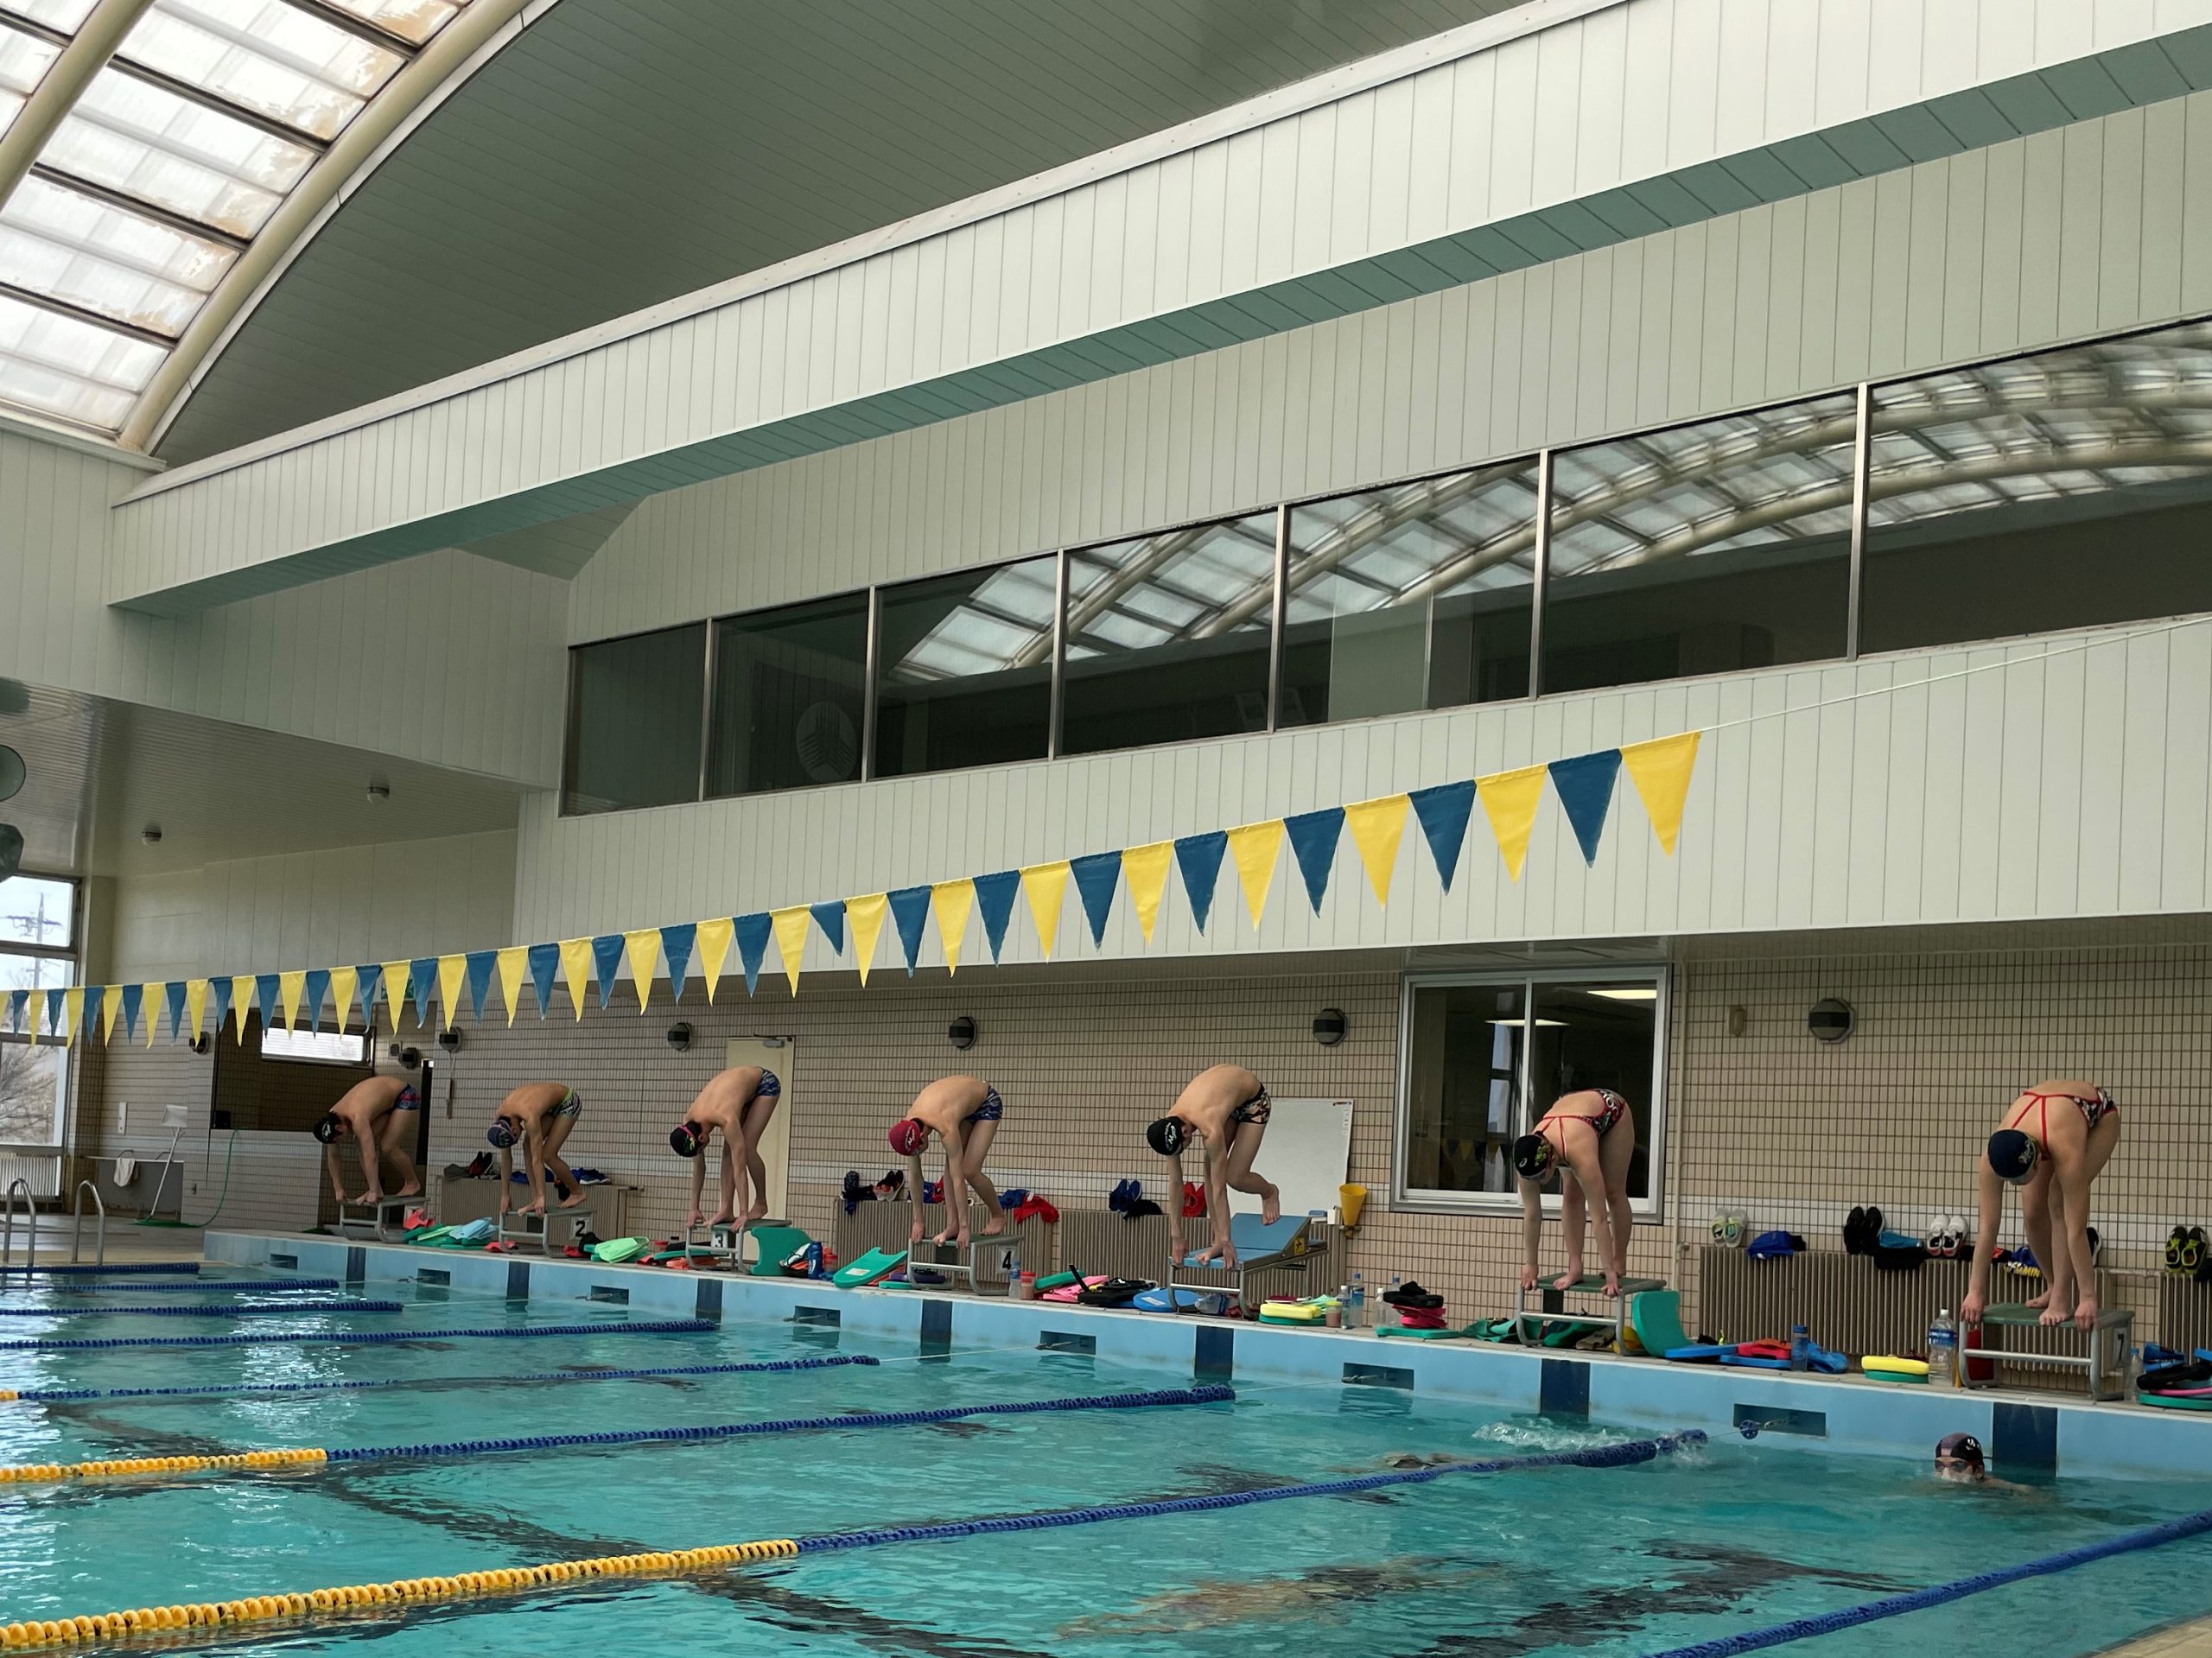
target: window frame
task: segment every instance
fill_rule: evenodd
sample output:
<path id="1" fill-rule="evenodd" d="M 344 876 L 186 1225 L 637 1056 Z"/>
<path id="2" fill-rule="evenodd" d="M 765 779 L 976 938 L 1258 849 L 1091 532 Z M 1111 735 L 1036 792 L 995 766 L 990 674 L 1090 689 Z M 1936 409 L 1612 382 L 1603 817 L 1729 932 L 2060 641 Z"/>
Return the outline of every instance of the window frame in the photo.
<path id="1" fill-rule="evenodd" d="M 51 1034 L 36 1039 L 11 1031 L 0 1031 L 0 1043 L 55 1049 L 57 1053 L 59 1108 L 57 1114 L 58 1136 L 54 1143 L 0 1140 L 0 1155 L 23 1159 L 66 1156 L 75 1135 L 75 1070 L 73 1062 L 75 1044 Z M 82 945 L 86 916 L 85 882 L 79 878 L 21 868 L 14 873 L 21 879 L 60 883 L 70 891 L 70 945 L 49 946 L 22 941 L 0 941 L 0 954 L 16 955 L 66 962 L 70 969 L 70 986 L 81 988 L 85 982 Z"/>
<path id="2" fill-rule="evenodd" d="M 1459 1192 L 1408 1185 L 1410 1089 L 1416 994 L 1422 989 L 1469 986 L 1513 986 L 1522 989 L 1527 1018 L 1534 1018 L 1535 990 L 1541 985 L 1655 984 L 1651 1099 L 1635 1102 L 1648 1152 L 1649 1196 L 1630 1199 L 1633 1225 L 1661 1225 L 1666 1221 L 1664 1175 L 1672 1029 L 1673 965 L 1662 961 L 1644 963 L 1563 966 L 1510 970 L 1440 969 L 1402 975 L 1397 1064 L 1393 1102 L 1390 1208 L 1395 1212 L 1442 1215 L 1519 1216 L 1522 1204 L 1517 1190 L 1501 1193 Z M 1533 1039 L 1522 1042 L 1516 1096 L 1525 1102 L 1531 1098 L 1529 1071 L 1535 1046 Z M 1546 1215 L 1557 1214 L 1562 1200 L 1557 1193 L 1547 1192 L 1540 1199 Z"/>

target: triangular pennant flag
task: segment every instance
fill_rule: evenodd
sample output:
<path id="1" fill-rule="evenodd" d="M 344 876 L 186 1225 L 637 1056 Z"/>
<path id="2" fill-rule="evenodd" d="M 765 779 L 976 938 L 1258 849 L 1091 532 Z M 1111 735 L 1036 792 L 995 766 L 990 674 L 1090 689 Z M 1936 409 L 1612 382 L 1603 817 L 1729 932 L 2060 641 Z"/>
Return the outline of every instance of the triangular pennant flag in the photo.
<path id="1" fill-rule="evenodd" d="M 31 1008 L 30 994 L 27 989 L 16 989 L 9 994 L 9 1021 L 11 1031 L 17 1035 L 25 1034 Z"/>
<path id="2" fill-rule="evenodd" d="M 431 1019 L 432 1000 L 437 983 L 439 963 L 437 958 L 416 958 L 408 964 L 410 994 L 415 1006 L 416 1020 L 418 1027 L 435 1027 Z"/>
<path id="3" fill-rule="evenodd" d="M 1663 852 L 1671 857 L 1675 851 L 1701 734 L 1695 731 L 1624 746 L 1618 752 L 1641 798 Z"/>
<path id="4" fill-rule="evenodd" d="M 531 944 L 530 948 L 530 988 L 537 996 L 537 1017 L 542 1019 L 553 1011 L 553 978 L 561 969 L 561 947 L 557 944 Z"/>
<path id="5" fill-rule="evenodd" d="M 191 1041 L 197 1043 L 203 1031 L 212 981 L 203 978 L 185 981 L 183 1000 L 184 1014 Z"/>
<path id="6" fill-rule="evenodd" d="M 800 975 L 811 911 L 810 906 L 799 905 L 782 908 L 771 912 L 770 919 L 790 988 L 795 997 Z"/>
<path id="7" fill-rule="evenodd" d="M 307 1019 L 308 1029 L 319 1029 L 323 1008 L 328 998 L 331 974 L 329 969 L 313 969 L 305 974 L 303 1007 Z M 343 1029 L 342 1017 L 339 1023 L 340 1029 Z"/>
<path id="8" fill-rule="evenodd" d="M 334 1001 L 336 1023 L 340 1031 L 346 1030 L 351 1023 L 351 1014 L 359 982 L 359 969 L 347 965 L 330 969 L 330 988 Z"/>
<path id="9" fill-rule="evenodd" d="M 190 986 L 188 981 L 169 981 L 164 985 L 164 999 L 172 1041 L 177 1040 L 181 1036 Z"/>
<path id="10" fill-rule="evenodd" d="M 994 963 L 999 962 L 1014 900 L 1021 884 L 1018 870 L 1005 870 L 972 878 L 976 903 Z"/>
<path id="11" fill-rule="evenodd" d="M 1043 958 L 1049 960 L 1055 945 L 1065 889 L 1071 872 L 1069 861 L 1064 861 L 1024 867 L 1019 870 L 1022 888 L 1039 936 Z"/>
<path id="12" fill-rule="evenodd" d="M 231 1013 L 234 1006 L 242 1007 L 247 996 L 240 991 L 243 983 L 250 992 L 250 982 L 237 977 L 221 977 L 211 981 L 211 989 L 214 1004 L 213 1034 L 219 1037 L 224 1019 Z M 238 1015 L 238 1027 L 234 1032 L 234 1039 L 242 1040 L 243 1011 Z"/>
<path id="13" fill-rule="evenodd" d="M 55 1033 L 66 1042 L 73 1045 L 82 1029 L 84 1001 L 88 988 L 75 988 L 56 993 L 60 998 L 60 1012 L 54 1021 Z"/>
<path id="14" fill-rule="evenodd" d="M 140 983 L 112 987 L 110 1001 L 119 1001 L 127 1040 L 135 1037 L 143 1001 L 143 987 Z M 106 1036 L 111 1042 L 116 1020 L 114 1008 L 111 1007 L 105 1013 Z"/>
<path id="15" fill-rule="evenodd" d="M 383 969 L 376 964 L 359 964 L 353 969 L 357 976 L 357 993 L 365 1026 L 374 1026 L 376 1000 L 383 976 Z"/>
<path id="16" fill-rule="evenodd" d="M 1146 945 L 1152 941 L 1174 850 L 1173 842 L 1159 842 L 1125 849 L 1122 854 L 1122 872 Z"/>
<path id="17" fill-rule="evenodd" d="M 672 924 L 660 928 L 660 951 L 670 977 L 672 1001 L 681 1002 L 695 944 L 696 931 L 694 924 Z"/>
<path id="18" fill-rule="evenodd" d="M 1622 761 L 1618 749 L 1606 749 L 1597 753 L 1554 760 L 1548 768 L 1554 789 L 1588 865 L 1594 865 Z"/>
<path id="19" fill-rule="evenodd" d="M 1203 934 L 1210 918 L 1211 907 L 1229 839 L 1225 831 L 1217 830 L 1179 838 L 1173 843 L 1176 861 L 1197 928 Z"/>
<path id="20" fill-rule="evenodd" d="M 1520 879 L 1534 823 L 1548 768 L 1539 764 L 1476 779 L 1476 788 L 1510 879 L 1516 883 Z"/>
<path id="21" fill-rule="evenodd" d="M 49 1034 L 59 1039 L 66 1039 L 68 1027 L 69 1010 L 68 993 L 59 988 L 47 992 L 48 1015 L 47 1021 Z"/>
<path id="22" fill-rule="evenodd" d="M 1414 791 L 1408 797 L 1414 815 L 1420 823 L 1445 892 L 1450 892 L 1476 798 L 1475 784 L 1469 779 Z"/>
<path id="23" fill-rule="evenodd" d="M 280 992 L 280 975 L 270 974 L 256 975 L 254 987 L 255 1001 L 264 1036 L 276 1026 Z"/>
<path id="24" fill-rule="evenodd" d="M 1345 808 L 1345 823 L 1379 904 L 1386 906 L 1410 803 L 1406 794 L 1396 794 L 1354 804 Z"/>
<path id="25" fill-rule="evenodd" d="M 560 940 L 557 945 L 563 979 L 567 988 L 575 1019 L 580 1021 L 585 1008 L 585 992 L 592 979 L 592 942 L 588 937 Z"/>
<path id="26" fill-rule="evenodd" d="M 930 888 L 925 885 L 889 892 L 887 900 L 901 946 L 908 975 L 912 976 L 915 969 L 923 935 L 923 926 L 930 905 Z"/>
<path id="27" fill-rule="evenodd" d="M 1334 859 L 1345 816 L 1344 807 L 1332 807 L 1285 817 L 1283 823 L 1314 913 L 1318 915 L 1332 875 Z"/>
<path id="28" fill-rule="evenodd" d="M 734 938 L 734 919 L 724 917 L 700 920 L 695 926 L 695 941 L 708 1001 L 711 1005 Z"/>
<path id="29" fill-rule="evenodd" d="M 467 976 L 467 963 L 466 955 L 456 953 L 437 957 L 436 972 L 445 1027 L 450 1029 L 457 1026 L 461 1010 L 460 1001 Z"/>
<path id="30" fill-rule="evenodd" d="M 143 1014 L 145 1029 L 145 1045 L 150 1048 L 156 1042 L 160 1019 L 163 987 L 159 981 L 149 981 L 141 987 L 141 1007 Z"/>
<path id="31" fill-rule="evenodd" d="M 386 961 L 380 964 L 379 972 L 391 1023 L 391 1032 L 396 1035 L 398 1032 L 407 1001 L 411 968 L 410 962 L 403 961 Z"/>
<path id="32" fill-rule="evenodd" d="M 608 1006 L 612 993 L 619 976 L 625 941 L 621 934 L 594 936 L 590 943 L 601 1007 L 604 1008 Z"/>
<path id="33" fill-rule="evenodd" d="M 1122 864 L 1121 851 L 1083 855 L 1071 861 L 1071 870 L 1095 947 L 1103 944 L 1103 934 L 1109 918 L 1113 899 L 1120 881 Z"/>
<path id="34" fill-rule="evenodd" d="M 472 1018 L 480 1024 L 485 1002 L 490 990 L 501 952 L 492 950 L 468 952 L 466 958 L 467 994 Z"/>
<path id="35" fill-rule="evenodd" d="M 660 931 L 657 927 L 628 931 L 624 936 L 627 964 L 639 997 L 640 1013 L 645 1010 L 652 984 L 658 965 L 660 948 Z"/>
<path id="36" fill-rule="evenodd" d="M 306 975 L 305 970 L 289 970 L 278 973 L 278 1003 L 285 1027 L 289 1030 L 297 1030 L 305 988 Z"/>
<path id="37" fill-rule="evenodd" d="M 845 927 L 844 904 L 841 899 L 812 904 L 810 907 L 811 915 L 834 953 L 842 956 L 845 947 L 844 939 Z"/>
<path id="38" fill-rule="evenodd" d="M 529 950 L 527 947 L 510 946 L 497 951 L 497 973 L 509 1026 L 513 1024 L 519 1001 L 520 988 L 529 974 Z"/>
<path id="39" fill-rule="evenodd" d="M 739 954 L 748 994 L 756 994 L 758 978 L 764 958 L 766 943 L 772 931 L 772 920 L 765 912 L 734 918 L 734 937 Z"/>
<path id="40" fill-rule="evenodd" d="M 845 902 L 845 914 L 852 928 L 853 947 L 861 985 L 866 985 L 879 937 L 887 911 L 887 894 L 878 893 L 849 898 Z"/>
<path id="41" fill-rule="evenodd" d="M 975 885 L 971 879 L 963 878 L 957 880 L 937 883 L 931 887 L 932 908 L 950 973 L 956 974 L 967 927 L 975 903 Z"/>
<path id="42" fill-rule="evenodd" d="M 1277 819 L 1234 828 L 1226 832 L 1229 853 L 1235 865 L 1255 931 L 1260 924 L 1285 832 L 1282 820 Z"/>
<path id="43" fill-rule="evenodd" d="M 121 1010 L 120 996 L 109 995 L 105 985 L 92 985 L 82 988 L 82 1016 L 73 1016 L 72 1024 L 73 1032 L 86 1023 L 99 1029 L 104 1041 L 111 1042 L 113 1026 Z"/>

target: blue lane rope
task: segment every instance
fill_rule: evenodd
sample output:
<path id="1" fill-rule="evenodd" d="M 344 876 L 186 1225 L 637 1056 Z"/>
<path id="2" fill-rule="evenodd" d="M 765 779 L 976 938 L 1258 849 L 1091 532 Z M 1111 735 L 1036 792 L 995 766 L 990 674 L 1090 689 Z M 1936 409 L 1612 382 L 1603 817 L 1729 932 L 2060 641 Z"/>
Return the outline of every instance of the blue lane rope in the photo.
<path id="1" fill-rule="evenodd" d="M 33 1274 L 48 1275 L 199 1275 L 200 1264 L 195 1261 L 93 1264 L 12 1265 L 0 1266 L 0 1275 Z"/>
<path id="2" fill-rule="evenodd" d="M 111 1388 L 37 1389 L 17 1392 L 13 1398 L 21 1402 L 53 1403 L 238 1395 L 289 1395 L 442 1385 L 506 1386 L 535 1382 L 592 1382 L 812 1370 L 842 1366 L 877 1366 L 881 1361 L 870 1355 L 839 1355 L 775 1361 L 620 1369 L 569 1370 L 469 1377 L 410 1376 L 326 1382 Z"/>
<path id="3" fill-rule="evenodd" d="M 86 1280 L 52 1286 L 0 1286 L 0 1293 L 71 1295 L 110 1293 L 157 1293 L 307 1291 L 336 1291 L 345 1286 L 339 1280 L 327 1278 L 236 1280 L 191 1279 L 171 1283 L 129 1280 L 112 1282 Z"/>
<path id="4" fill-rule="evenodd" d="M 1029 1531 L 1176 1514 L 1218 1511 L 1274 1502 L 1355 1494 L 1386 1488 L 1430 1483 L 1450 1476 L 1493 1473 L 1552 1466 L 1610 1468 L 1641 1464 L 1706 1441 L 1703 1431 L 1690 1430 L 1656 1438 L 1599 1447 L 1445 1464 L 1420 1469 L 1230 1493 L 926 1525 L 825 1534 L 796 1540 L 802 1554 L 992 1534 Z"/>
<path id="5" fill-rule="evenodd" d="M 629 1334 L 703 1334 L 718 1329 L 714 1322 L 696 1318 L 652 1320 L 608 1320 L 527 1326 L 382 1331 L 325 1331 L 198 1336 L 115 1337 L 46 1337 L 0 1340 L 0 1350 L 39 1351 L 317 1344 L 376 1344 L 415 1341 L 480 1338 L 533 1338 L 597 1335 L 611 1331 Z"/>
<path id="6" fill-rule="evenodd" d="M 2123 1553 L 2158 1547 L 2212 1531 L 2212 1510 L 2205 1510 L 2109 1539 L 2007 1567 L 1758 1630 L 1668 1649 L 1652 1658 L 1728 1658 L 1936 1606 L 2029 1579 L 2062 1572 Z"/>
<path id="7" fill-rule="evenodd" d="M 403 1304 L 391 1300 L 348 1299 L 281 1302 L 89 1305 L 71 1307 L 24 1306 L 0 1306 L 0 1317 L 69 1318 L 93 1316 L 143 1316 L 183 1318 L 251 1318 L 296 1313 L 340 1312 L 389 1313 L 404 1311 Z"/>
<path id="8" fill-rule="evenodd" d="M 985 1416 L 1136 1409 L 1234 1401 L 1236 1394 L 1229 1386 L 1212 1384 L 1197 1388 L 957 1406 L 896 1413 L 855 1413 L 682 1427 L 621 1430 L 327 1451 L 328 1464 L 464 1457 L 498 1452 L 638 1444 L 713 1441 L 744 1437 L 848 1429 L 901 1427 Z"/>

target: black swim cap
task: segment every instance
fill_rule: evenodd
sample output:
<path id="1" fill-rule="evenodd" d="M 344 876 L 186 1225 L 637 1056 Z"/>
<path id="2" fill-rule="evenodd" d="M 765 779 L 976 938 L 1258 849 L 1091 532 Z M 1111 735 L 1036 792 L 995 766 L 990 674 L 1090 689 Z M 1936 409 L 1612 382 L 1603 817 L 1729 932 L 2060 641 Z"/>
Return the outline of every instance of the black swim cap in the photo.
<path id="1" fill-rule="evenodd" d="M 496 1119 L 487 1131 L 486 1139 L 493 1147 L 503 1150 L 511 1149 L 518 1141 L 517 1134 L 505 1118 Z"/>
<path id="2" fill-rule="evenodd" d="M 2006 1128 L 1991 1134 L 1986 1152 L 1991 1168 L 2002 1179 L 2016 1185 L 2025 1181 L 2032 1174 L 2040 1155 L 2040 1148 L 2035 1140 L 2018 1129 Z"/>
<path id="3" fill-rule="evenodd" d="M 1935 1454 L 1938 1461 L 1954 1460 L 1968 1464 L 1978 1469 L 1984 1465 L 1984 1452 L 1980 1441 L 1972 1434 L 1961 1432 L 1947 1434 L 1936 1445 Z"/>
<path id="4" fill-rule="evenodd" d="M 688 1159 L 698 1156 L 703 1148 L 704 1136 L 700 1130 L 687 1121 L 671 1132 L 668 1141 L 677 1154 Z"/>
<path id="5" fill-rule="evenodd" d="M 327 1113 L 313 1126 L 312 1132 L 317 1140 L 325 1145 L 330 1145 L 340 1138 L 344 1130 L 343 1121 L 334 1113 Z"/>
<path id="6" fill-rule="evenodd" d="M 1179 1119 L 1170 1116 L 1156 1120 L 1147 1128 L 1146 1136 L 1152 1149 L 1162 1156 L 1171 1157 L 1179 1153 L 1189 1139 L 1187 1126 Z"/>
<path id="7" fill-rule="evenodd" d="M 1529 1134 L 1516 1140 L 1512 1149 L 1512 1162 L 1517 1172 L 1524 1178 L 1533 1181 L 1543 1179 L 1550 1172 L 1555 1158 L 1554 1149 L 1548 1139 L 1540 1134 Z"/>

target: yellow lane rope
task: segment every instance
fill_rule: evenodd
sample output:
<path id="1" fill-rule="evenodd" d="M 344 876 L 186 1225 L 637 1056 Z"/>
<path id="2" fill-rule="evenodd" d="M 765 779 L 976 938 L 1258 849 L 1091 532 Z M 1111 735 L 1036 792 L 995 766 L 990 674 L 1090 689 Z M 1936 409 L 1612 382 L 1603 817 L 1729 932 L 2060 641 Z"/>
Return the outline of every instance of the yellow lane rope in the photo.
<path id="1" fill-rule="evenodd" d="M 81 1478 L 232 1469 L 258 1469 L 321 1464 L 328 1460 L 328 1452 L 321 1448 L 287 1448 L 219 1455 L 190 1455 L 97 1460 L 74 1463 L 0 1466 L 0 1484 L 59 1482 Z"/>

